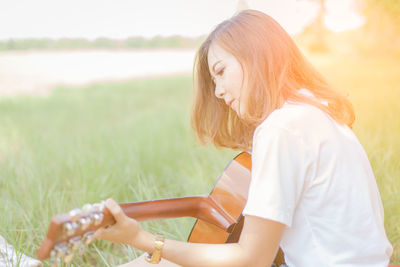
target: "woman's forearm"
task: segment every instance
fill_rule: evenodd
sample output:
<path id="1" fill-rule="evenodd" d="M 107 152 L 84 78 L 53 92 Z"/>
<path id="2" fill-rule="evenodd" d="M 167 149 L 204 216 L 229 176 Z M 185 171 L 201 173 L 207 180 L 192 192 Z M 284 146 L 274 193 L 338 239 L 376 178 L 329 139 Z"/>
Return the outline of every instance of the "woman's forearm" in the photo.
<path id="1" fill-rule="evenodd" d="M 171 240 L 165 240 L 162 257 L 176 264 L 187 267 L 222 267 L 226 266 L 233 267 L 237 266 L 240 267 L 244 266 L 261 267 L 269 266 L 273 261 L 278 250 L 281 237 L 286 226 L 279 222 L 249 215 L 246 216 L 240 238 L 238 243 L 222 244 L 204 244 L 183 242 Z M 112 241 L 130 245 L 148 253 L 152 253 L 156 243 L 155 236 L 143 230 L 137 221 L 126 216 L 119 205 L 113 199 L 107 199 L 106 203 L 107 207 L 115 218 L 116 223 L 107 228 L 100 228 L 95 233 L 95 237 L 100 239 Z"/>
<path id="2" fill-rule="evenodd" d="M 238 243 L 222 244 L 205 244 L 184 242 L 166 239 L 165 242 L 162 254 L 164 258 L 179 265 L 186 267 L 222 267 L 226 266 L 228 267 L 257 266 L 257 263 L 255 259 L 251 259 L 251 255 L 242 248 Z M 145 231 L 141 231 L 135 239 L 134 246 L 143 251 L 151 253 L 154 248 L 155 240 L 155 236 Z M 261 266 L 267 266 L 265 263 Z"/>

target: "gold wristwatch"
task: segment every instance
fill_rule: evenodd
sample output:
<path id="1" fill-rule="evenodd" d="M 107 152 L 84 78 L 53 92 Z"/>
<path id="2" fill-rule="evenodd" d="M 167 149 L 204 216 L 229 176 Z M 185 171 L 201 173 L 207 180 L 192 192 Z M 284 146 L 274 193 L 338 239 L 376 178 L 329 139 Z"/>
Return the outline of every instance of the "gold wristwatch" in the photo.
<path id="1" fill-rule="evenodd" d="M 145 258 L 147 262 L 154 264 L 158 264 L 161 260 L 162 253 L 162 249 L 164 245 L 164 240 L 165 240 L 164 236 L 160 234 L 156 234 L 155 239 L 155 247 L 152 253 L 153 254 L 146 253 Z"/>

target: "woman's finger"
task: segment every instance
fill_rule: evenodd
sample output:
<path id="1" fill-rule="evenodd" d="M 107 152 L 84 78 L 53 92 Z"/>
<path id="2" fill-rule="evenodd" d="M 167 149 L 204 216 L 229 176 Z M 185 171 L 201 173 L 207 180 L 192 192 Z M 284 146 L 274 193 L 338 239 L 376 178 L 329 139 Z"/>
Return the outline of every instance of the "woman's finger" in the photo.
<path id="1" fill-rule="evenodd" d="M 96 239 L 100 239 L 107 240 L 108 233 L 107 235 L 106 229 L 103 228 L 99 228 L 99 229 L 95 231 L 94 236 Z"/>
<path id="2" fill-rule="evenodd" d="M 110 241 L 114 241 L 116 232 L 116 229 L 114 229 L 111 227 L 107 228 L 109 229 L 102 227 L 104 228 L 100 228 L 94 233 L 94 237 L 98 239 L 108 240 Z"/>
<path id="3" fill-rule="evenodd" d="M 96 238 L 100 238 L 101 239 L 103 228 L 100 228 L 96 230 L 94 234 L 95 239 Z"/>
<path id="4" fill-rule="evenodd" d="M 126 217 L 120 206 L 112 199 L 110 198 L 106 200 L 106 206 L 110 211 L 114 217 L 117 222 L 120 221 L 124 220 Z"/>
<path id="5" fill-rule="evenodd" d="M 115 219 L 115 224 L 98 229 L 94 234 L 95 238 L 106 240 L 119 243 L 130 244 L 131 241 L 139 231 L 140 227 L 136 221 L 126 216 L 121 207 L 111 198 L 106 200 L 106 206 L 107 208 Z"/>

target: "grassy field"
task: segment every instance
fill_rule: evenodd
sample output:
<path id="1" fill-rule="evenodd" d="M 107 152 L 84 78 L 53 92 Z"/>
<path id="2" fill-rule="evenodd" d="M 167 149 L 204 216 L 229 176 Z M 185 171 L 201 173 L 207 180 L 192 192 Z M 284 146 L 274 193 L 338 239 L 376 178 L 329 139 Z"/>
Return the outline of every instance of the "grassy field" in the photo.
<path id="1" fill-rule="evenodd" d="M 198 146 L 189 125 L 189 115 L 192 89 L 190 77 L 173 77 L 116 83 L 105 83 L 74 89 L 59 87 L 48 97 L 23 96 L 0 99 L 0 214 L 0 234 L 21 251 L 33 256 L 45 235 L 49 221 L 53 215 L 110 197 L 122 202 L 205 194 L 210 191 L 218 175 L 237 152 Z M 338 89 L 348 94 L 355 107 L 357 118 L 354 130 L 367 151 L 373 167 L 384 204 L 387 233 L 395 249 L 392 262 L 400 263 L 400 143 L 400 131 L 400 67 L 395 59 L 367 59 L 337 55 L 333 57 L 315 56 L 311 59 Z M 74 259 L 73 266 L 113 266 L 133 259 L 138 251 L 123 245 L 97 241 L 87 249 L 84 257 Z M 144 227 L 152 232 L 163 232 L 169 238 L 184 240 L 189 232 L 194 219 L 174 219 L 164 221 L 143 223 Z"/>

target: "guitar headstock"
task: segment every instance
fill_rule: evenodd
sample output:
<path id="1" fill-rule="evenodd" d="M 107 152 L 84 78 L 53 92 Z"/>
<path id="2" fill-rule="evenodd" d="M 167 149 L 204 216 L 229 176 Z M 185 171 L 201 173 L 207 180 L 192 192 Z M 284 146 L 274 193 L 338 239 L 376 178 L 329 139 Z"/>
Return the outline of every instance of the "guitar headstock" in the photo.
<path id="1" fill-rule="evenodd" d="M 37 253 L 38 259 L 43 260 L 51 257 L 52 266 L 56 266 L 60 262 L 71 262 L 75 255 L 82 255 L 86 246 L 92 242 L 94 238 L 94 232 L 99 228 L 115 223 L 113 216 L 105 206 L 105 201 L 101 201 L 100 203 L 90 204 L 86 204 L 80 209 L 74 209 L 66 213 L 60 214 L 53 217 L 50 223 L 46 238 L 41 245 Z"/>

